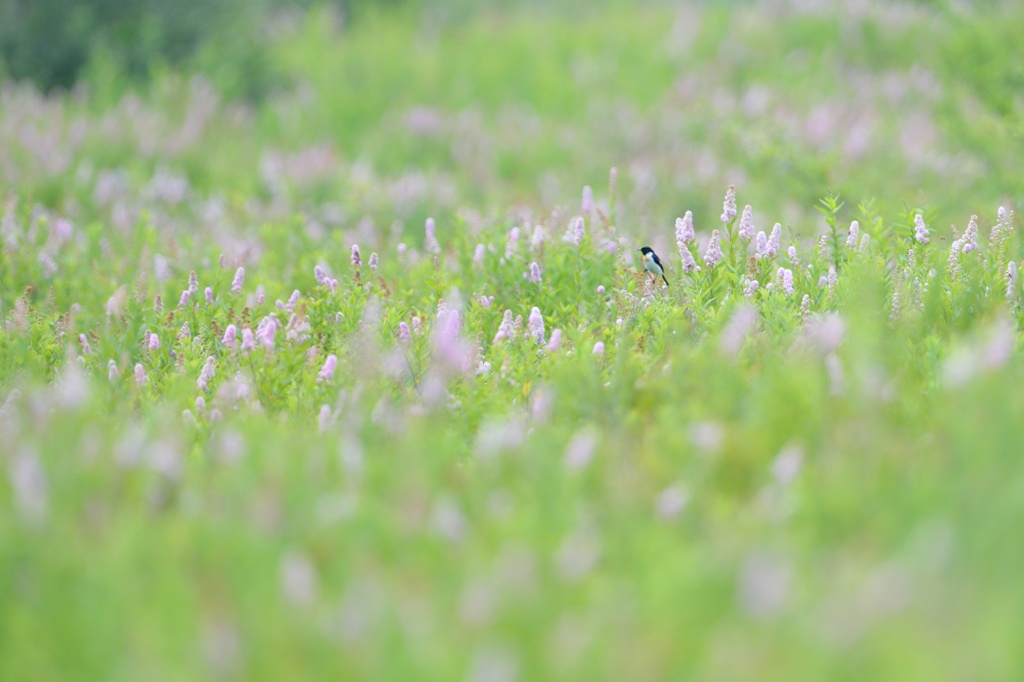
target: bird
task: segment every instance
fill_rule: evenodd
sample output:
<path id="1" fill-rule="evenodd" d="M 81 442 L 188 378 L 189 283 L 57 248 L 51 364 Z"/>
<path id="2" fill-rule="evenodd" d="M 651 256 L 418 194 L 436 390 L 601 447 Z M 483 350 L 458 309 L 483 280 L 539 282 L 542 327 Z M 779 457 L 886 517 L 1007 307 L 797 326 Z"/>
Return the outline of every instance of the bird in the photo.
<path id="1" fill-rule="evenodd" d="M 655 278 L 660 277 L 664 282 L 667 287 L 669 284 L 664 274 L 664 270 L 661 261 L 655 252 L 648 246 L 644 246 L 639 250 L 643 255 L 644 270 L 653 274 Z"/>

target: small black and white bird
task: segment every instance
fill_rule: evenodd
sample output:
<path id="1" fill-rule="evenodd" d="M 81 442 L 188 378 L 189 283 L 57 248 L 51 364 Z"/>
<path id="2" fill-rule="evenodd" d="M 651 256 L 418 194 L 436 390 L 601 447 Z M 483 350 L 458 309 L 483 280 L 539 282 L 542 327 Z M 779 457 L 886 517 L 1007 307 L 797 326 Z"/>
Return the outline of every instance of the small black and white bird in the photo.
<path id="1" fill-rule="evenodd" d="M 666 286 L 669 284 L 664 274 L 664 269 L 660 260 L 656 253 L 649 246 L 645 246 L 640 249 L 643 256 L 644 269 L 654 275 L 656 279 L 659 277 L 664 281 Z"/>

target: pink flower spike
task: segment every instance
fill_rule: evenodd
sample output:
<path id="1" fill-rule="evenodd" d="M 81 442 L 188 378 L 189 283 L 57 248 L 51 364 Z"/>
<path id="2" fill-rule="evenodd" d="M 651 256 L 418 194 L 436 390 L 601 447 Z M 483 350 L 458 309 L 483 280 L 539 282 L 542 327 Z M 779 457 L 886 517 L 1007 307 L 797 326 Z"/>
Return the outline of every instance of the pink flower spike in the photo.
<path id="1" fill-rule="evenodd" d="M 720 236 L 718 230 L 714 230 L 708 244 L 704 257 L 705 263 L 709 268 L 713 268 L 724 257 L 720 245 Z"/>
<path id="2" fill-rule="evenodd" d="M 148 377 L 146 373 L 145 369 L 141 363 L 137 363 L 134 368 L 134 372 L 136 384 L 140 386 L 145 385 L 148 381 Z"/>
<path id="3" fill-rule="evenodd" d="M 158 335 L 154 333 L 151 333 L 148 339 L 148 350 L 153 351 L 159 350 L 160 346 Z"/>
<path id="4" fill-rule="evenodd" d="M 582 216 L 576 216 L 571 220 L 568 228 L 563 237 L 563 242 L 569 243 L 578 247 L 585 233 L 584 220 Z"/>
<path id="5" fill-rule="evenodd" d="M 361 260 L 360 251 L 358 245 L 353 244 L 351 248 L 351 264 L 355 267 L 361 267 Z"/>
<path id="6" fill-rule="evenodd" d="M 234 348 L 236 341 L 237 329 L 235 324 L 229 324 L 225 330 L 222 340 L 222 344 L 229 348 Z"/>
<path id="7" fill-rule="evenodd" d="M 212 305 L 214 301 L 213 292 L 212 287 L 206 287 L 204 291 L 205 300 L 208 305 Z"/>
<path id="8" fill-rule="evenodd" d="M 768 257 L 773 258 L 775 257 L 780 247 L 781 235 L 781 224 L 776 222 L 769 236 L 766 248 L 766 253 Z"/>
<path id="9" fill-rule="evenodd" d="M 183 291 L 179 300 L 178 308 L 180 309 L 186 307 L 188 304 L 190 296 L 190 292 L 187 289 Z"/>
<path id="10" fill-rule="evenodd" d="M 242 331 L 242 338 L 241 349 L 246 352 L 252 352 L 255 348 L 255 340 L 253 332 L 250 328 L 244 328 Z"/>
<path id="11" fill-rule="evenodd" d="M 326 274 L 324 270 L 319 264 L 314 267 L 314 276 L 317 283 L 324 286 L 328 286 L 329 279 Z"/>
<path id="12" fill-rule="evenodd" d="M 540 269 L 538 264 L 534 261 L 535 262 L 531 262 L 530 269 L 529 278 L 531 282 L 536 283 L 541 283 L 542 281 Z"/>
<path id="13" fill-rule="evenodd" d="M 436 225 L 435 220 L 431 217 L 427 217 L 425 224 L 425 248 L 428 254 L 436 255 L 441 253 L 441 248 L 436 236 Z"/>
<path id="14" fill-rule="evenodd" d="M 482 267 L 485 255 L 485 246 L 482 244 L 477 244 L 475 248 L 473 257 L 472 262 L 475 267 Z"/>
<path id="15" fill-rule="evenodd" d="M 79 342 L 81 346 L 83 355 L 87 355 L 91 353 L 91 347 L 89 343 L 88 339 L 84 333 L 79 334 Z"/>
<path id="16" fill-rule="evenodd" d="M 511 310 L 505 310 L 502 322 L 492 342 L 496 344 L 503 340 L 515 337 L 515 331 L 513 319 L 513 314 Z"/>
<path id="17" fill-rule="evenodd" d="M 604 294 L 606 290 L 604 286 L 605 285 L 599 285 L 596 290 L 598 294 Z"/>
<path id="18" fill-rule="evenodd" d="M 598 356 L 603 356 L 605 352 L 605 346 L 603 342 L 598 341 L 594 345 L 592 349 L 592 354 Z"/>
<path id="19" fill-rule="evenodd" d="M 245 271 L 244 267 L 238 267 L 232 281 L 231 289 L 232 293 L 236 294 L 240 293 L 244 283 Z"/>
<path id="20" fill-rule="evenodd" d="M 915 226 L 915 240 L 922 244 L 927 244 L 930 240 L 928 230 L 921 215 L 917 213 L 914 218 Z"/>
<path id="21" fill-rule="evenodd" d="M 537 345 L 543 345 L 545 342 L 545 327 L 542 315 L 538 307 L 533 307 L 530 314 L 528 322 L 530 334 Z"/>
<path id="22" fill-rule="evenodd" d="M 207 391 L 209 382 L 213 377 L 215 373 L 215 360 L 211 355 L 206 362 L 197 381 L 197 385 L 201 391 Z"/>
<path id="23" fill-rule="evenodd" d="M 547 344 L 545 346 L 545 350 L 548 352 L 555 352 L 560 346 L 562 338 L 562 331 L 559 329 L 554 329 L 552 332 Z"/>
<path id="24" fill-rule="evenodd" d="M 188 290 L 190 295 L 198 293 L 199 288 L 197 275 L 195 271 L 191 271 L 189 278 L 189 286 Z"/>
<path id="25" fill-rule="evenodd" d="M 406 342 L 411 342 L 412 336 L 409 326 L 403 320 L 399 325 L 399 337 L 401 341 Z"/>
<path id="26" fill-rule="evenodd" d="M 379 255 L 375 252 L 371 252 L 369 260 L 369 266 L 372 271 L 376 271 L 378 269 L 379 261 Z"/>
<path id="27" fill-rule="evenodd" d="M 692 212 L 687 210 L 682 218 L 677 218 L 675 223 L 677 247 L 682 251 L 694 238 L 695 234 Z"/>
<path id="28" fill-rule="evenodd" d="M 322 368 L 319 373 L 317 378 L 317 382 L 328 382 L 332 380 L 337 366 L 337 359 L 335 354 L 330 354 L 327 357 Z"/>
<path id="29" fill-rule="evenodd" d="M 754 235 L 752 217 L 752 209 L 750 205 L 746 205 L 743 210 L 740 221 L 738 231 L 738 237 L 749 240 L 753 238 Z"/>
<path id="30" fill-rule="evenodd" d="M 120 373 L 119 369 L 115 360 L 109 358 L 108 363 L 108 382 L 114 383 L 120 377 Z"/>
<path id="31" fill-rule="evenodd" d="M 584 186 L 582 191 L 581 210 L 582 214 L 588 215 L 593 211 L 594 207 L 593 194 L 591 186 Z"/>
<path id="32" fill-rule="evenodd" d="M 848 235 L 846 242 L 846 246 L 850 248 L 856 248 L 859 237 L 859 222 L 855 220 L 851 222 Z"/>
<path id="33" fill-rule="evenodd" d="M 766 255 L 768 243 L 768 238 L 764 231 L 759 231 L 756 236 L 755 245 L 755 254 L 758 261 Z"/>
<path id="34" fill-rule="evenodd" d="M 734 185 L 729 185 L 723 204 L 723 213 L 720 218 L 720 219 L 723 224 L 727 224 L 735 218 L 736 214 L 736 210 L 735 189 Z"/>

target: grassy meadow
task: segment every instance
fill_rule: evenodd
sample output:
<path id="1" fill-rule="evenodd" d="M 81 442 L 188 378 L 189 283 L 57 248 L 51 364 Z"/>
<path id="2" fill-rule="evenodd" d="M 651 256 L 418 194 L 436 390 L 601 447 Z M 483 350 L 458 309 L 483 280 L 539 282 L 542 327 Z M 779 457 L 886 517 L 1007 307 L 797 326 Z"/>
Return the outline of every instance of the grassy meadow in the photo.
<path id="1" fill-rule="evenodd" d="M 495 3 L 455 1 L 368 8 L 352 19 L 325 7 L 281 14 L 264 32 L 261 55 L 275 86 L 261 98 L 244 98 L 246 69 L 210 46 L 185 68 L 160 68 L 139 85 L 110 56 L 96 55 L 73 90 L 45 94 L 29 83 L 6 81 L 0 97 L 0 680 L 810 680 L 1014 680 L 1024 675 L 1024 548 L 1015 540 L 1024 514 L 1024 389 L 1020 206 L 1024 193 L 1024 71 L 1013 47 L 1024 38 L 1024 12 L 1013 3 L 796 2 L 724 3 Z M 637 248 L 651 244 L 665 263 L 669 287 L 645 274 Z"/>

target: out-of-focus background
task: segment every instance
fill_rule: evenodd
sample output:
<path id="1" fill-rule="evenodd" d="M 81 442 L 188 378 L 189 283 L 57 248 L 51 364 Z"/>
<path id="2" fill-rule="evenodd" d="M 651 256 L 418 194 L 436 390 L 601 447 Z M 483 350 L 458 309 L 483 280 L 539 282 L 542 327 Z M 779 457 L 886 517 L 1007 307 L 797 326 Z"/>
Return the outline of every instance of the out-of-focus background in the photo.
<path id="1" fill-rule="evenodd" d="M 999 203 L 1018 203 L 1024 193 L 1024 61 L 1014 55 L 1024 41 L 1024 8 L 1017 2 L 819 2 L 812 0 L 749 2 L 516 1 L 316 0 L 4 0 L 0 7 L 0 72 L 4 80 L 0 134 L 0 182 L 29 190 L 43 203 L 58 203 L 76 174 L 115 171 L 119 179 L 142 183 L 169 176 L 205 193 L 286 198 L 288 210 L 336 201 L 347 208 L 318 218 L 340 224 L 368 215 L 393 216 L 418 227 L 426 215 L 498 205 L 548 206 L 577 199 L 584 183 L 605 194 L 611 167 L 618 168 L 619 219 L 635 231 L 670 230 L 673 218 L 693 209 L 699 229 L 716 220 L 725 185 L 735 184 L 767 225 L 777 220 L 798 233 L 814 232 L 812 204 L 831 189 L 854 203 L 873 198 L 882 210 L 909 205 L 983 213 Z"/>

